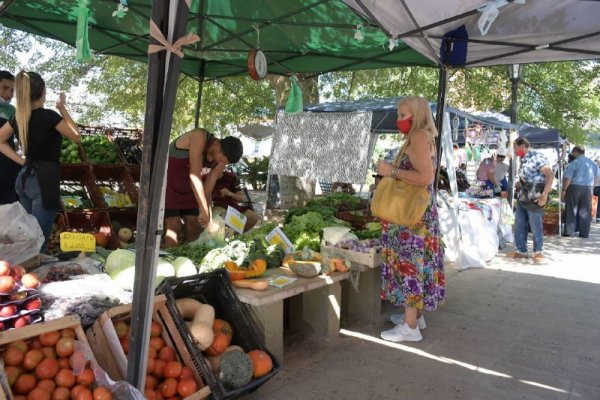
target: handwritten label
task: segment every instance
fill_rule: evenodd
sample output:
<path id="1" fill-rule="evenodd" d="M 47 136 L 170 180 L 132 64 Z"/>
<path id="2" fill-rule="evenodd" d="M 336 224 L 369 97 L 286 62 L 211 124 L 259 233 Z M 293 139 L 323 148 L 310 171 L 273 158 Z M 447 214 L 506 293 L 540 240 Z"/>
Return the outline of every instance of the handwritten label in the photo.
<path id="1" fill-rule="evenodd" d="M 60 235 L 60 247 L 63 252 L 73 251 L 77 251 L 94 252 L 96 249 L 96 240 L 93 234 L 83 233 L 62 232 Z"/>
<path id="2" fill-rule="evenodd" d="M 230 206 L 229 205 L 225 218 L 225 224 L 240 234 L 243 233 L 247 218 L 246 216 Z"/>
<path id="3" fill-rule="evenodd" d="M 293 251 L 293 246 L 291 242 L 280 228 L 276 227 L 266 236 L 266 240 L 269 244 L 274 245 L 278 244 L 283 247 L 286 254 L 288 254 Z"/>

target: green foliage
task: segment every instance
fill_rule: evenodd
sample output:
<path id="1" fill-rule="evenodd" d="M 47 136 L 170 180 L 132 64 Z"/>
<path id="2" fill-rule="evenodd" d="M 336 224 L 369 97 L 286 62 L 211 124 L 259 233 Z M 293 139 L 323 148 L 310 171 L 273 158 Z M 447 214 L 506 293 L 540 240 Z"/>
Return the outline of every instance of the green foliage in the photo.
<path id="1" fill-rule="evenodd" d="M 244 158 L 247 166 L 247 170 L 242 173 L 240 177 L 244 182 L 250 184 L 254 190 L 264 190 L 266 186 L 268 173 L 269 157 L 265 156 L 266 157 L 257 157 L 252 159 Z"/>

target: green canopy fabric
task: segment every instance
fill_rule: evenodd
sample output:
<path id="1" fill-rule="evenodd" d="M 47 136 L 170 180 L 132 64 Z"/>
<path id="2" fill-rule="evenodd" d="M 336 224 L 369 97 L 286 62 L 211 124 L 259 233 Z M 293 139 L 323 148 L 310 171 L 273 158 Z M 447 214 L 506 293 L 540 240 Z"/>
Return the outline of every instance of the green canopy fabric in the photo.
<path id="1" fill-rule="evenodd" d="M 187 31 L 199 34 L 201 41 L 184 49 L 185 57 L 182 64 L 182 72 L 192 76 L 198 76 L 204 61 L 204 75 L 210 79 L 247 74 L 247 60 L 249 49 L 259 48 L 266 54 L 269 64 L 269 73 L 281 74 L 302 73 L 321 73 L 333 71 L 357 70 L 405 66 L 436 66 L 433 62 L 398 40 L 393 50 L 389 49 L 390 40 L 373 22 L 358 14 L 340 0 L 193 0 Z M 149 21 L 152 10 L 152 0 L 138 0 L 126 1 L 128 9 L 125 13 L 117 13 L 120 0 L 94 0 L 89 3 L 89 44 L 95 54 L 114 55 L 146 62 L 149 39 Z M 75 45 L 78 14 L 78 0 L 5 0 L 0 7 L 0 23 L 6 26 Z M 355 33 L 360 23 L 363 40 L 355 39 Z"/>

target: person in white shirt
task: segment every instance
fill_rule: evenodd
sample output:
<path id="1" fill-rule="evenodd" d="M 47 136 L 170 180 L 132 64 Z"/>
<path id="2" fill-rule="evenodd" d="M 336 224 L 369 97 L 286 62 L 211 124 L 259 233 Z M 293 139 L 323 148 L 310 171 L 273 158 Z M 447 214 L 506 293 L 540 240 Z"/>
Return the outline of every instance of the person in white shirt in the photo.
<path id="1" fill-rule="evenodd" d="M 498 194 L 503 191 L 507 191 L 508 186 L 508 182 L 506 177 L 509 167 L 508 165 L 504 163 L 506 156 L 504 152 L 500 150 L 496 155 L 494 169 L 488 173 L 488 178 L 486 182 L 489 187 L 493 188 L 495 193 Z"/>

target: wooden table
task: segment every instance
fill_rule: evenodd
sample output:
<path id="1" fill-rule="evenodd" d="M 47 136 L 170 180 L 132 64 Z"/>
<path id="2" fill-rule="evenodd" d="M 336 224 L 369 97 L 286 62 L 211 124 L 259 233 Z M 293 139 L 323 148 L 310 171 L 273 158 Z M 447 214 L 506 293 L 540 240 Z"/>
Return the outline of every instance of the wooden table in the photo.
<path id="1" fill-rule="evenodd" d="M 235 288 L 236 293 L 241 301 L 252 306 L 264 329 L 266 347 L 277 357 L 282 361 L 284 356 L 283 341 L 283 327 L 284 300 L 293 297 L 290 301 L 290 323 L 292 327 L 310 331 L 313 334 L 326 337 L 335 337 L 339 332 L 341 309 L 341 289 L 340 282 L 348 277 L 349 272 L 337 272 L 329 276 L 321 275 L 311 278 L 303 278 L 296 275 L 285 266 L 268 270 L 259 280 L 267 280 L 274 276 L 282 275 L 298 278 L 295 282 L 282 288 L 278 288 L 271 286 L 265 291 L 256 291 L 249 289 Z"/>

